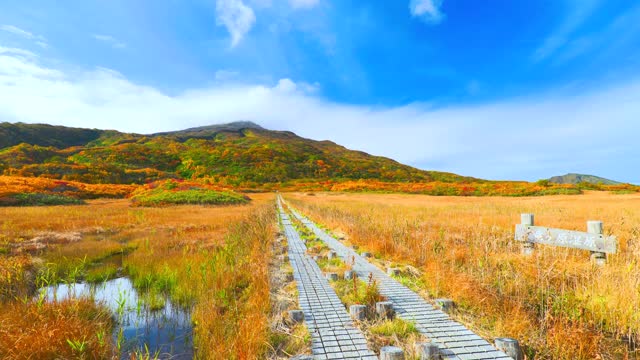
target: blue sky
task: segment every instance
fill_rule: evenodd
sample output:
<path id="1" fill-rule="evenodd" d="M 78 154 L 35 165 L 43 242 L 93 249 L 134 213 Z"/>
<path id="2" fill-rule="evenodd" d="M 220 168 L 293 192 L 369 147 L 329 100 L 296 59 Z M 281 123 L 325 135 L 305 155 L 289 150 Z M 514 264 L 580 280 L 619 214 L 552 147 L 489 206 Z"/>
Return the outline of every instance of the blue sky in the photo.
<path id="1" fill-rule="evenodd" d="M 636 140 L 640 128 L 640 4 L 628 1 L 581 0 L 529 1 L 396 0 L 392 1 L 312 0 L 72 1 L 25 1 L 4 3 L 0 12 L 0 121 L 42 122 L 75 126 L 106 128 L 145 133 L 240 120 L 252 120 L 268 128 L 290 130 L 308 138 L 325 139 L 423 168 L 450 171 L 483 178 L 532 180 L 570 172 L 590 173 L 640 184 L 640 148 Z"/>

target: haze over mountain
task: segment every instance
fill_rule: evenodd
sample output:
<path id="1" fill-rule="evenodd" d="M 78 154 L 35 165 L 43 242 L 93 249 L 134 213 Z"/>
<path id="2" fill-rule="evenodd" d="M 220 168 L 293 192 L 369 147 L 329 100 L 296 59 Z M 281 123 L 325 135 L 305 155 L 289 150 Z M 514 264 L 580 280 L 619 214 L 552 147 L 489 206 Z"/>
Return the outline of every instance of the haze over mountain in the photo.
<path id="1" fill-rule="evenodd" d="M 622 183 L 616 181 L 592 175 L 579 174 L 573 173 L 569 173 L 561 176 L 555 176 L 550 178 L 549 182 L 557 184 L 577 184 L 585 182 L 586 183 L 596 184 L 611 185 L 618 185 Z"/>
<path id="2" fill-rule="evenodd" d="M 318 141 L 302 138 L 291 132 L 267 130 L 252 122 L 237 122 L 147 135 L 126 133 L 110 130 L 84 129 L 38 124 L 0 123 L 0 172 L 6 175 L 40 176 L 93 183 L 141 183 L 166 178 L 209 178 L 213 181 L 233 185 L 245 185 L 282 182 L 295 180 L 366 179 L 400 182 L 459 182 L 480 180 L 444 172 L 426 171 L 407 166 L 390 159 L 348 149 L 329 141 Z"/>

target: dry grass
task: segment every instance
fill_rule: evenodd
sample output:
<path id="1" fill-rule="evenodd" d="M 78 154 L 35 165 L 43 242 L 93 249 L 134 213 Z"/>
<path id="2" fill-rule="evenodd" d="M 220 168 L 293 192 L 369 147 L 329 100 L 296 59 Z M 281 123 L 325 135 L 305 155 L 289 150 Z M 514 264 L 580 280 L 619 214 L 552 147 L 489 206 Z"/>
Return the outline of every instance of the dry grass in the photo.
<path id="1" fill-rule="evenodd" d="M 33 302 L 29 303 L 17 302 L 6 304 L 0 304 L 0 358 L 5 359 L 103 359 L 110 358 L 112 353 L 111 329 L 113 325 L 110 312 L 98 306 L 92 301 L 85 299 L 64 301 L 53 303 L 44 303 Z"/>
<path id="2" fill-rule="evenodd" d="M 414 265 L 423 274 L 417 281 L 432 297 L 451 297 L 459 304 L 458 318 L 486 337 L 510 336 L 522 340 L 529 358 L 552 359 L 635 358 L 634 346 L 640 338 L 640 269 L 637 265 L 640 254 L 640 195 L 618 195 L 596 192 L 583 195 L 527 198 L 486 198 L 434 197 L 414 195 L 321 194 L 311 197 L 300 194 L 286 195 L 292 204 L 331 229 L 348 235 L 348 241 L 383 258 L 396 263 Z M 620 252 L 610 257 L 608 266 L 598 268 L 590 264 L 588 252 L 568 249 L 539 246 L 531 258 L 520 255 L 520 245 L 513 241 L 514 225 L 520 221 L 519 214 L 526 212 L 535 213 L 537 225 L 585 231 L 587 220 L 603 220 L 606 233 L 618 235 Z"/>
<path id="3" fill-rule="evenodd" d="M 304 323 L 295 323 L 289 318 L 288 311 L 299 309 L 298 293 L 293 274 L 293 268 L 288 260 L 287 243 L 286 239 L 281 232 L 273 245 L 272 253 L 274 254 L 270 266 L 271 309 L 270 320 L 270 348 L 265 358 L 271 360 L 285 360 L 297 355 L 311 354 L 311 336 Z"/>
<path id="4" fill-rule="evenodd" d="M 254 194 L 250 205 L 219 207 L 195 206 L 179 206 L 168 208 L 130 208 L 128 200 L 95 200 L 82 207 L 65 206 L 28 208 L 0 208 L 0 279 L 1 299 L 0 318 L 7 319 L 20 307 L 20 311 L 33 313 L 31 328 L 46 328 L 61 341 L 50 340 L 45 333 L 32 332 L 30 336 L 49 352 L 38 358 L 50 358 L 49 354 L 61 353 L 63 358 L 79 358 L 78 354 L 66 355 L 71 346 L 66 340 L 83 342 L 76 334 L 96 334 L 99 328 L 111 334 L 105 323 L 101 325 L 93 318 L 84 316 L 89 310 L 78 310 L 78 306 L 69 302 L 40 305 L 34 300 L 24 300 L 32 295 L 37 282 L 101 278 L 102 272 L 115 273 L 115 264 L 102 262 L 118 256 L 117 266 L 122 266 L 125 274 L 130 276 L 139 290 L 154 295 L 163 294 L 177 304 L 193 309 L 194 340 L 199 358 L 260 359 L 268 346 L 268 315 L 270 309 L 268 267 L 275 230 L 273 194 Z M 2 349 L 17 358 L 28 357 L 32 350 L 19 331 L 2 333 Z M 112 344 L 108 343 L 104 349 L 92 350 L 90 358 L 105 358 L 104 353 L 112 354 Z M 34 251 L 19 251 L 20 245 L 29 242 L 47 245 Z M 62 321 L 55 316 L 66 314 Z"/>

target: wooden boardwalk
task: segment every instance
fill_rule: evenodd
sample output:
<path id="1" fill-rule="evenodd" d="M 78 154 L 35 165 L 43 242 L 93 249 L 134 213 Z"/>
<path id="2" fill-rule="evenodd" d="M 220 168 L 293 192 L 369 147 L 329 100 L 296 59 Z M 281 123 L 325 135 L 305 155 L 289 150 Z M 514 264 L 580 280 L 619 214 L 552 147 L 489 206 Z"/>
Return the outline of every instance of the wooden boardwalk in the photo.
<path id="1" fill-rule="evenodd" d="M 393 303 L 393 307 L 399 318 L 415 322 L 417 329 L 433 342 L 441 344 L 443 348 L 442 358 L 467 360 L 476 359 L 512 359 L 504 353 L 498 350 L 490 343 L 468 329 L 463 325 L 453 320 L 444 312 L 434 307 L 417 294 L 394 279 L 362 257 L 356 252 L 328 234 L 296 211 L 291 212 L 319 238 L 323 241 L 347 263 L 355 261 L 353 269 L 361 279 L 367 280 L 370 274 L 377 281 L 380 293 Z"/>
<path id="2" fill-rule="evenodd" d="M 291 221 L 278 201 L 281 223 L 288 241 L 289 260 L 294 270 L 294 276 L 299 294 L 299 300 L 300 306 L 304 313 L 305 322 L 311 334 L 313 359 L 349 359 L 378 360 L 377 356 L 369 349 L 365 338 L 359 329 L 355 327 L 343 304 L 331 286 L 314 260 L 306 254 L 306 247 L 299 234 L 292 225 Z"/>

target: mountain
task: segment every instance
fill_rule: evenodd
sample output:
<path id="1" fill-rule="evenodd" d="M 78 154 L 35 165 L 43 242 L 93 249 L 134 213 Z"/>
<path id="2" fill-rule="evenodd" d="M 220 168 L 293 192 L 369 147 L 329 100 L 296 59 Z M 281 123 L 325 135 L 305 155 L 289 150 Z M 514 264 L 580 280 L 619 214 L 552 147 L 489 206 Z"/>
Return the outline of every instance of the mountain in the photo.
<path id="1" fill-rule="evenodd" d="M 218 124 L 206 126 L 185 129 L 185 130 L 157 133 L 151 136 L 170 136 L 178 139 L 201 138 L 213 138 L 217 133 L 224 132 L 236 132 L 245 129 L 251 129 L 266 130 L 259 125 L 249 121 L 240 121 L 224 124 Z"/>
<path id="2" fill-rule="evenodd" d="M 267 130 L 251 122 L 230 123 L 148 135 L 123 133 L 111 130 L 83 129 L 36 124 L 0 124 L 0 174 L 18 176 L 36 176 L 93 183 L 112 183 L 119 184 L 142 183 L 166 178 L 203 179 L 215 183 L 237 186 L 257 187 L 261 184 L 295 181 L 348 180 L 366 179 L 393 182 L 483 182 L 477 179 L 444 172 L 425 171 L 401 164 L 391 159 L 348 149 L 330 141 L 318 141 L 302 138 L 291 132 Z"/>
<path id="3" fill-rule="evenodd" d="M 105 131 L 93 129 L 87 129 L 73 128 L 43 124 L 5 123 L 0 123 L 0 149 L 24 143 L 41 146 L 51 146 L 61 148 L 83 145 L 99 138 Z"/>
<path id="4" fill-rule="evenodd" d="M 620 185 L 621 183 L 601 177 L 590 175 L 570 173 L 562 176 L 555 176 L 550 178 L 549 182 L 557 184 L 570 184 L 589 183 L 593 184 L 614 185 Z"/>

